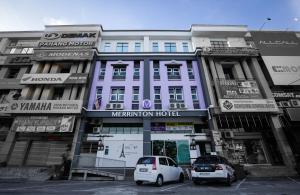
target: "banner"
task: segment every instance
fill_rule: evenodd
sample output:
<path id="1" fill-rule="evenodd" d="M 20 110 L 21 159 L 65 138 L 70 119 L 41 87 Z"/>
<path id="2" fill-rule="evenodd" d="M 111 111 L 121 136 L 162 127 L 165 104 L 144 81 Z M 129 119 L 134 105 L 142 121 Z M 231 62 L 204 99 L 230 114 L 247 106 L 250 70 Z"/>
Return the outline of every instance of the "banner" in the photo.
<path id="1" fill-rule="evenodd" d="M 12 101 L 10 105 L 9 112 L 12 113 L 32 113 L 37 114 L 44 113 L 48 114 L 53 113 L 60 113 L 58 114 L 65 113 L 81 113 L 82 105 L 82 100 L 19 100 L 15 101 Z"/>
<path id="2" fill-rule="evenodd" d="M 261 99 L 262 97 L 261 93 L 255 80 L 230 80 L 220 79 L 218 82 L 221 99 Z"/>
<path id="3" fill-rule="evenodd" d="M 17 116 L 14 120 L 13 124 L 12 125 L 12 129 L 13 131 L 22 132 L 53 132 L 51 133 L 60 132 L 72 132 L 75 118 L 74 116 L 64 116 L 60 117 L 50 116 L 37 117 L 39 116 L 21 117 Z"/>
<path id="4" fill-rule="evenodd" d="M 222 112 L 278 112 L 278 108 L 275 101 L 271 99 L 219 99 L 219 102 L 221 109 Z"/>
<path id="5" fill-rule="evenodd" d="M 263 60 L 269 73 L 274 85 L 300 85 L 300 43 L 299 39 L 294 32 L 262 32 L 254 31 L 250 33 L 252 36 L 256 46 L 260 51 Z"/>
<path id="6" fill-rule="evenodd" d="M 83 84 L 87 82 L 87 78 L 88 74 L 86 73 L 61 73 L 57 74 L 25 74 L 23 75 L 20 83 L 23 84 Z"/>

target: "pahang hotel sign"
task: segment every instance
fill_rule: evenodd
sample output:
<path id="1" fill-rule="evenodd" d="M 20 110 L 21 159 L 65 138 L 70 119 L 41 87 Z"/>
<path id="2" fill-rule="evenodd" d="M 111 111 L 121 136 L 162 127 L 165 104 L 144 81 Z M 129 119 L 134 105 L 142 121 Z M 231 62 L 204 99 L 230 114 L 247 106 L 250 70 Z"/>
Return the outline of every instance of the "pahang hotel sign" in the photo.
<path id="1" fill-rule="evenodd" d="M 99 33 L 98 31 L 84 31 L 80 32 L 68 31 L 47 31 L 43 36 L 40 41 L 38 45 L 39 48 L 52 48 L 50 49 L 59 48 L 83 48 L 81 47 L 87 48 L 91 48 L 96 46 L 96 43 Z"/>

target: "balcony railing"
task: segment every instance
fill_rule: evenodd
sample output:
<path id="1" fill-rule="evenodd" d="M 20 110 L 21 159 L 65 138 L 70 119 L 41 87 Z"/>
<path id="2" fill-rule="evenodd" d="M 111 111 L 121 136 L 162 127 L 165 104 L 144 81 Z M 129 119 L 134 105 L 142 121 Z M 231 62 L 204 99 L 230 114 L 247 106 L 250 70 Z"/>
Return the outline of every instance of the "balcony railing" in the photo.
<path id="1" fill-rule="evenodd" d="M 258 49 L 250 47 L 203 47 L 201 51 L 201 55 L 208 56 L 258 56 L 259 54 L 259 53 Z"/>

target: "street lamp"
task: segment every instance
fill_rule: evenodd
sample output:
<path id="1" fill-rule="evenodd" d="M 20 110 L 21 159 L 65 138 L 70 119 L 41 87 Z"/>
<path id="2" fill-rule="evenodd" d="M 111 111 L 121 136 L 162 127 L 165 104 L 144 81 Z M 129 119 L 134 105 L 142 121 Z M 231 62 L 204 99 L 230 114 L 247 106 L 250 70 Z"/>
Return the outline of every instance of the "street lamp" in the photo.
<path id="1" fill-rule="evenodd" d="M 295 23 L 299 21 L 299 18 L 295 17 L 294 19 L 293 17 L 293 20 Z M 286 29 L 285 31 L 287 31 L 291 28 L 292 24 L 290 24 Z"/>
<path id="2" fill-rule="evenodd" d="M 271 21 L 271 18 L 266 18 L 265 22 L 263 23 L 259 29 L 260 32 L 262 29 L 268 21 Z"/>

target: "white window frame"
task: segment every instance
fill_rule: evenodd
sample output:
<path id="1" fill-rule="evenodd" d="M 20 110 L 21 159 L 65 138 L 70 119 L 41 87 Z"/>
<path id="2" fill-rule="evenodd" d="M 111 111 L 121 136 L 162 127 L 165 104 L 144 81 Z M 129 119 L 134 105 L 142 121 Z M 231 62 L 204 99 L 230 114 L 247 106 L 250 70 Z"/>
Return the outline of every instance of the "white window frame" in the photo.
<path id="1" fill-rule="evenodd" d="M 195 77 L 194 72 L 192 67 L 189 67 L 188 70 L 188 76 L 190 77 L 191 76 Z"/>
<path id="2" fill-rule="evenodd" d="M 161 100 L 161 88 L 159 87 L 154 87 L 154 100 Z M 158 94 L 156 90 L 159 90 L 159 92 Z M 157 98 L 158 97 L 160 98 Z"/>
<path id="3" fill-rule="evenodd" d="M 183 99 L 183 88 L 181 87 L 169 87 L 169 96 L 170 100 L 174 100 L 178 101 L 178 100 L 182 101 Z M 181 98 L 178 97 L 182 96 L 181 97 Z M 173 92 L 170 92 L 171 91 Z"/>
<path id="4" fill-rule="evenodd" d="M 135 42 L 135 52 L 141 52 L 141 43 L 139 42 Z"/>
<path id="5" fill-rule="evenodd" d="M 159 43 L 157 42 L 153 42 L 152 45 L 152 52 L 159 52 Z"/>
<path id="6" fill-rule="evenodd" d="M 111 52 L 111 43 L 109 42 L 105 42 L 104 45 L 104 52 Z"/>
<path id="7" fill-rule="evenodd" d="M 116 51 L 119 52 L 128 52 L 129 47 L 129 43 L 127 42 L 117 42 L 116 49 L 117 47 Z M 120 44 L 121 47 L 119 47 Z M 120 50 L 117 49 L 120 48 Z M 126 50 L 124 49 L 126 48 Z M 125 46 L 126 44 L 126 47 Z"/>
<path id="8" fill-rule="evenodd" d="M 177 52 L 177 47 L 176 42 L 165 42 L 164 44 L 165 52 Z"/>
<path id="9" fill-rule="evenodd" d="M 189 46 L 188 42 L 182 42 L 182 48 L 183 52 L 189 52 Z"/>
<path id="10" fill-rule="evenodd" d="M 133 93 L 132 100 L 135 101 L 139 101 L 139 87 L 133 87 Z M 138 93 L 135 93 L 136 92 Z"/>
<path id="11" fill-rule="evenodd" d="M 199 100 L 198 97 L 197 91 L 197 87 L 193 86 L 192 85 L 191 90 L 192 100 L 194 101 L 198 101 Z"/>
<path id="12" fill-rule="evenodd" d="M 96 101 L 100 96 L 102 99 L 102 94 L 103 88 L 101 87 L 96 87 Z M 101 90 L 101 93 L 97 93 L 100 92 L 97 90 Z"/>
<path id="13" fill-rule="evenodd" d="M 169 76 L 180 76 L 180 67 L 174 67 L 170 68 L 171 67 L 167 68 L 168 77 Z"/>
<path id="14" fill-rule="evenodd" d="M 111 94 L 110 101 L 124 101 L 124 97 L 125 89 L 123 88 L 111 88 Z M 116 91 L 116 93 L 112 93 L 115 91 Z M 114 95 L 115 97 L 113 100 Z M 120 92 L 124 91 L 123 92 L 123 93 Z"/>
<path id="15" fill-rule="evenodd" d="M 134 68 L 134 73 L 133 74 L 134 76 L 139 76 L 140 74 L 140 68 Z M 137 72 L 137 75 L 136 74 Z"/>
<path id="16" fill-rule="evenodd" d="M 113 69 L 113 76 L 124 76 L 125 78 L 126 74 L 126 68 L 121 67 L 123 68 L 121 68 L 117 67 L 119 68 L 115 67 Z M 121 74 L 124 73 L 124 75 Z"/>

